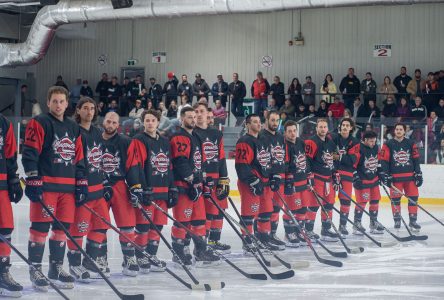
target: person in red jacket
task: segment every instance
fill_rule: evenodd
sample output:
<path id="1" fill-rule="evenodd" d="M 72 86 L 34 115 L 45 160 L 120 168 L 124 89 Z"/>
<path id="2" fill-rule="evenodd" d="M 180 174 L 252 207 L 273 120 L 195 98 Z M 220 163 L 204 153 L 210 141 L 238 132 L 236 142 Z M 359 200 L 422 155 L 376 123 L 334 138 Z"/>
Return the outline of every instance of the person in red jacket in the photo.
<path id="1" fill-rule="evenodd" d="M 333 103 L 329 106 L 328 111 L 331 111 L 333 115 L 334 118 L 342 118 L 344 114 L 345 106 L 343 102 L 341 102 L 339 96 L 336 96 Z"/>
<path id="2" fill-rule="evenodd" d="M 268 94 L 270 90 L 270 86 L 268 82 L 263 76 L 262 72 L 257 72 L 257 79 L 253 81 L 251 88 L 251 96 L 255 99 L 253 105 L 254 103 L 253 112 L 255 114 L 262 115 L 264 110 L 268 105 Z"/>

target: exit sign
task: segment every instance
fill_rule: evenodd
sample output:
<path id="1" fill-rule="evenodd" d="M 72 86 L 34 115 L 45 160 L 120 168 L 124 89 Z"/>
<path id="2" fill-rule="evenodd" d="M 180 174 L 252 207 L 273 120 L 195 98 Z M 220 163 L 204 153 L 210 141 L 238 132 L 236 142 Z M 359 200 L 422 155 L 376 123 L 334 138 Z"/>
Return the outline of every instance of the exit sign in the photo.
<path id="1" fill-rule="evenodd" d="M 127 64 L 129 66 L 135 65 L 137 62 L 137 60 L 135 59 L 128 59 Z"/>

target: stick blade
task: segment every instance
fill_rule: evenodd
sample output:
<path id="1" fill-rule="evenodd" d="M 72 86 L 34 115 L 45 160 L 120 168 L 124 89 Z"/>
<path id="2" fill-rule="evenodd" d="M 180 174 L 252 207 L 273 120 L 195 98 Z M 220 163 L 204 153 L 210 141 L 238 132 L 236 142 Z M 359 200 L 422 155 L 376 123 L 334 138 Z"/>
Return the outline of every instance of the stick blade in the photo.
<path id="1" fill-rule="evenodd" d="M 362 247 L 357 247 L 359 248 L 354 248 L 350 249 L 350 253 L 353 254 L 358 254 L 364 252 L 364 248 Z"/>
<path id="2" fill-rule="evenodd" d="M 120 298 L 123 300 L 144 300 L 144 295 L 142 294 L 137 294 L 135 295 L 120 295 Z"/>
<path id="3" fill-rule="evenodd" d="M 422 235 L 420 236 L 416 235 L 411 236 L 413 237 L 413 240 L 422 241 L 427 240 L 428 238 L 428 236 L 426 235 Z"/>
<path id="4" fill-rule="evenodd" d="M 274 274 L 269 274 L 272 279 L 278 280 L 287 279 L 292 277 L 296 274 L 295 273 L 293 270 L 289 270 L 287 271 L 282 273 Z"/>
<path id="5" fill-rule="evenodd" d="M 250 274 L 246 275 L 247 278 L 257 280 L 266 280 L 268 279 L 266 275 L 264 274 Z"/>
<path id="6" fill-rule="evenodd" d="M 205 285 L 203 286 L 209 287 L 209 290 L 220 290 L 224 288 L 225 286 L 225 282 L 219 282 L 213 281 L 215 282 L 210 282 L 202 284 Z"/>

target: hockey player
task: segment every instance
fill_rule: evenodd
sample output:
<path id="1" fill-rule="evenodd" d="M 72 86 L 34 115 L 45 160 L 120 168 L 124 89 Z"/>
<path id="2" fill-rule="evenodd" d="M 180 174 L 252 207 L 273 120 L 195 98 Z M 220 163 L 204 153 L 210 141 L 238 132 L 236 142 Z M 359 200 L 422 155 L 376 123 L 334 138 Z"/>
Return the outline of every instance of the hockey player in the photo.
<path id="1" fill-rule="evenodd" d="M 285 143 L 283 135 L 277 132 L 280 118 L 278 111 L 271 111 L 266 115 L 265 124 L 265 128 L 258 134 L 262 144 L 269 148 L 271 168 L 269 174 L 269 184 L 270 188 L 273 193 L 272 199 L 269 198 L 264 200 L 260 205 L 265 207 L 260 209 L 261 212 L 268 213 L 267 209 L 269 205 L 266 201 L 272 201 L 272 210 L 270 219 L 271 229 L 269 243 L 277 246 L 280 250 L 284 250 L 286 243 L 281 240 L 277 237 L 276 232 L 278 227 L 280 210 L 282 203 L 277 193 L 278 191 L 282 196 L 284 192 L 285 164 Z M 265 220 L 265 214 L 261 217 L 264 222 Z"/>
<path id="2" fill-rule="evenodd" d="M 332 138 L 336 146 L 336 152 L 333 159 L 337 160 L 337 168 L 340 178 L 335 179 L 340 181 L 340 186 L 347 195 L 352 195 L 353 172 L 354 172 L 353 164 L 349 152 L 354 146 L 359 144 L 359 140 L 353 137 L 351 134 L 354 130 L 355 125 L 353 120 L 350 118 L 343 118 L 340 123 L 339 130 L 339 134 L 332 134 Z M 346 228 L 348 215 L 350 210 L 351 201 L 346 198 L 342 193 L 338 192 L 338 197 L 340 201 L 340 218 L 339 231 L 344 239 L 349 233 Z"/>
<path id="3" fill-rule="evenodd" d="M 377 221 L 380 197 L 378 170 L 378 146 L 376 146 L 376 142 L 377 134 L 373 131 L 366 131 L 363 136 L 362 142 L 356 145 L 348 151 L 352 159 L 354 171 L 353 176 L 353 186 L 355 190 L 356 200 L 364 209 L 368 201 L 370 203 L 369 211 L 371 216 L 370 221 L 370 232 L 374 234 L 383 234 L 383 228 Z M 361 223 L 363 212 L 357 205 L 354 212 L 354 221 L 353 234 L 362 235 L 365 230 Z M 351 195 L 347 191 L 347 195 Z"/>
<path id="4" fill-rule="evenodd" d="M 167 224 L 167 217 L 160 211 L 153 206 L 151 202 L 155 203 L 166 211 L 177 204 L 178 198 L 178 190 L 173 184 L 173 178 L 169 140 L 160 136 L 157 132 L 160 120 L 160 112 L 153 110 L 147 110 L 142 113 L 141 119 L 144 125 L 144 132 L 138 134 L 134 137 L 134 141 L 142 168 L 141 179 L 142 188 L 147 196 L 143 198 L 142 203 L 143 207 L 149 214 L 156 227 L 160 230 Z M 155 257 L 159 246 L 160 236 L 139 209 L 136 213 L 136 237 L 135 242 L 144 249 L 151 255 Z M 163 266 L 151 265 L 149 261 L 142 252 L 136 250 L 136 255 L 141 274 L 151 271 L 164 271 Z"/>
<path id="5" fill-rule="evenodd" d="M 423 179 L 419 161 L 420 157 L 418 149 L 416 145 L 412 140 L 405 138 L 406 125 L 399 123 L 395 125 L 394 133 L 395 137 L 384 144 L 380 152 L 380 156 L 381 172 L 380 177 L 384 185 L 391 187 L 392 183 L 398 190 L 402 191 L 414 201 L 413 203 L 409 201 L 408 207 L 409 215 L 409 226 L 413 232 L 419 232 L 421 227 L 417 222 L 417 203 L 419 194 L 417 189 L 423 184 Z M 401 195 L 391 188 L 390 195 L 392 199 L 392 210 L 396 230 L 401 227 L 400 205 Z"/>
<path id="6" fill-rule="evenodd" d="M 96 261 L 99 255 L 100 248 L 105 247 L 104 243 L 106 239 L 106 231 L 108 227 L 101 219 L 95 216 L 83 206 L 86 205 L 100 215 L 108 220 L 110 219 L 108 206 L 105 200 L 110 200 L 112 193 L 108 183 L 104 189 L 105 176 L 101 164 L 103 152 L 103 142 L 101 130 L 92 124 L 96 119 L 98 112 L 96 103 L 92 98 L 84 97 L 77 103 L 75 114 L 75 120 L 80 126 L 84 150 L 85 162 L 88 172 L 88 197 L 82 201 L 76 202 L 75 216 L 73 225 L 70 229 L 70 232 L 80 246 L 83 244 L 83 237 L 87 235 L 86 247 L 86 251 L 91 258 Z M 72 241 L 68 241 L 68 251 L 67 255 L 69 263 L 69 270 L 76 280 L 83 282 L 90 282 L 92 278 L 101 278 L 96 269 L 89 260 L 85 259 L 81 262 L 81 254 Z"/>
<path id="7" fill-rule="evenodd" d="M 136 150 L 134 142 L 128 137 L 122 134 L 116 133 L 119 126 L 119 117 L 117 113 L 113 112 L 109 112 L 105 116 L 103 123 L 104 132 L 102 134 L 104 141 L 104 151 L 102 157 L 102 166 L 103 170 L 108 177 L 112 191 L 112 196 L 108 203 L 112 210 L 117 227 L 128 237 L 132 239 L 135 237 L 134 228 L 136 224 L 136 212 L 135 208 L 143 199 L 143 191 L 140 183 L 139 176 L 140 169 Z M 121 236 L 119 238 L 123 255 L 122 273 L 127 276 L 137 276 L 139 269 L 136 259 L 134 246 L 127 241 L 125 237 Z M 106 259 L 107 247 L 100 247 L 99 263 L 103 269 L 108 272 Z"/>
<path id="8" fill-rule="evenodd" d="M 286 163 L 285 186 L 284 192 L 285 194 L 286 202 L 295 218 L 303 229 L 304 228 L 307 206 L 307 200 L 312 196 L 307 186 L 307 176 L 310 172 L 307 164 L 305 152 L 305 145 L 303 140 L 298 137 L 298 132 L 297 123 L 291 120 L 286 122 L 284 126 L 286 143 Z M 286 247 L 298 247 L 301 243 L 305 244 L 305 240 L 299 235 L 301 234 L 297 229 L 291 218 L 284 213 L 283 218 L 285 233 Z"/>
<path id="9" fill-rule="evenodd" d="M 226 209 L 228 208 L 227 198 L 229 193 L 229 180 L 227 170 L 223 138 L 222 132 L 208 126 L 208 105 L 204 103 L 197 103 L 194 107 L 196 114 L 197 125 L 194 131 L 200 139 L 202 146 L 202 150 L 206 159 L 204 163 L 204 168 L 206 175 L 206 180 L 204 184 L 204 197 L 208 192 L 216 200 L 221 208 Z M 208 240 L 208 244 L 212 245 L 216 249 L 224 253 L 230 253 L 231 246 L 221 243 L 220 241 L 223 224 L 223 215 L 209 199 L 205 199 L 206 220 L 206 228 Z"/>
<path id="10" fill-rule="evenodd" d="M 31 222 L 28 250 L 29 261 L 40 271 L 47 236 L 52 222 L 52 234 L 49 240 L 49 267 L 48 278 L 60 287 L 69 289 L 74 287 L 75 278 L 63 270 L 63 265 L 66 243 L 66 235 L 60 226 L 54 222 L 41 205 L 40 200 L 52 211 L 57 219 L 68 229 L 74 220 L 75 203 L 84 201 L 88 195 L 88 184 L 85 166 L 82 140 L 79 126 L 73 121 L 63 116 L 68 105 L 68 92 L 64 87 L 55 86 L 48 89 L 47 104 L 50 113 L 36 116 L 27 124 L 22 160 L 27 179 L 25 193 L 31 202 L 30 209 L 30 218 Z M 34 288 L 43 291 L 47 291 L 48 283 L 41 275 L 30 267 L 30 278 Z"/>
<path id="11" fill-rule="evenodd" d="M 195 248 L 193 252 L 197 266 L 209 265 L 221 263 L 219 257 L 214 255 L 211 249 L 207 249 L 206 244 L 202 242 L 205 240 L 205 229 L 206 220 L 204 199 L 202 195 L 203 187 L 203 166 L 205 162 L 205 158 L 202 153 L 200 141 L 194 131 L 196 120 L 196 115 L 194 109 L 190 107 L 182 108 L 180 116 L 182 124 L 180 129 L 171 137 L 170 141 L 174 178 L 174 183 L 177 187 L 179 192 L 179 198 L 178 203 L 173 209 L 173 214 L 176 220 L 189 227 L 201 240 L 194 239 Z M 186 231 L 174 223 L 171 231 L 172 239 L 172 245 L 179 258 L 187 265 L 191 265 L 191 258 L 188 252 L 185 248 L 189 242 L 185 242 L 186 236 Z M 177 261 L 176 257 L 173 257 L 173 261 Z"/>
<path id="12" fill-rule="evenodd" d="M 327 241 L 337 242 L 338 238 L 337 234 L 331 231 L 332 210 L 335 200 L 335 194 L 334 190 L 340 186 L 339 175 L 335 169 L 333 155 L 336 150 L 336 146 L 328 134 L 328 122 L 324 119 L 317 119 L 316 134 L 305 141 L 305 146 L 308 166 L 312 172 L 309 176 L 309 185 L 326 201 L 322 203 L 328 215 L 322 212 L 321 217 L 322 222 L 321 239 Z M 316 240 L 320 237 L 313 232 L 315 220 L 319 205 L 314 195 L 312 194 L 307 204 L 307 210 L 305 228 L 310 239 Z"/>
<path id="13" fill-rule="evenodd" d="M 0 235 L 10 241 L 12 232 L 14 228 L 13 212 L 11 202 L 18 203 L 21 199 L 23 195 L 23 191 L 17 173 L 17 154 L 16 141 L 13 128 L 12 123 L 0 113 L 0 142 Z M 9 271 L 11 266 L 10 261 L 10 256 L 11 250 L 7 243 L 0 241 L 0 296 L 20 297 L 23 287 L 13 279 Z"/>
<path id="14" fill-rule="evenodd" d="M 269 185 L 269 174 L 271 168 L 269 147 L 262 144 L 262 142 L 258 137 L 261 127 L 261 123 L 259 115 L 255 114 L 251 114 L 246 117 L 246 123 L 247 133 L 238 140 L 236 146 L 235 166 L 238 178 L 237 183 L 241 199 L 241 217 L 249 232 L 253 234 L 253 225 L 255 222 L 255 234 L 260 240 L 264 244 L 270 249 L 275 250 L 279 249 L 276 245 L 269 243 L 271 227 L 270 224 L 270 217 L 273 210 L 271 198 L 273 194 Z M 245 255 L 254 250 L 250 237 L 244 232 L 246 242 L 243 246 Z"/>

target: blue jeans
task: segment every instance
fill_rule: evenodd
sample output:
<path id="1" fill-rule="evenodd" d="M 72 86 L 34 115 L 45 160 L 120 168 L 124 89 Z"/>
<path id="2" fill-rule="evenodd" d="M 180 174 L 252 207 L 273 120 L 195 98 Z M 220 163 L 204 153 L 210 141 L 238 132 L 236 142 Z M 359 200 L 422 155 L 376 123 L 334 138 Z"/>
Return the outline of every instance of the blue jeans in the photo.
<path id="1" fill-rule="evenodd" d="M 268 99 L 264 99 L 260 98 L 262 99 L 255 99 L 253 103 L 253 112 L 254 114 L 263 115 L 263 111 L 265 110 L 268 105 Z"/>

